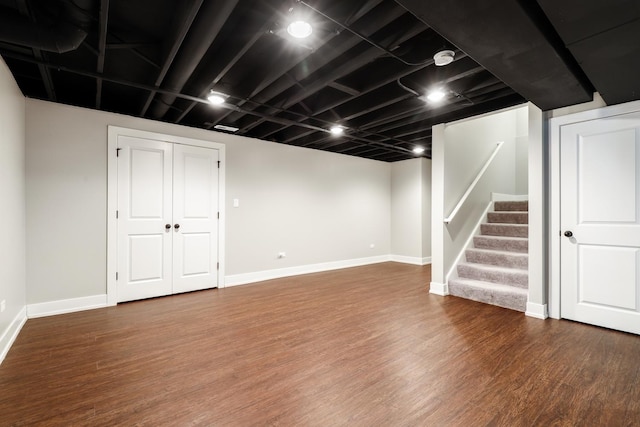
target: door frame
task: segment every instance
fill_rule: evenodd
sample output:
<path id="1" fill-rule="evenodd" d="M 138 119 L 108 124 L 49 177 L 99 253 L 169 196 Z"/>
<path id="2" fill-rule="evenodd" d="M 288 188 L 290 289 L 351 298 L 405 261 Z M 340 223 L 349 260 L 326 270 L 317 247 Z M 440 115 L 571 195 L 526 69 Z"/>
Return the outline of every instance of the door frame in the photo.
<path id="1" fill-rule="evenodd" d="M 560 320 L 561 308 L 561 252 L 560 247 L 562 237 L 560 223 L 561 204 L 560 183 L 560 159 L 561 130 L 563 126 L 636 112 L 640 112 L 640 101 L 634 101 L 628 103 L 600 108 L 553 118 L 549 122 L 550 142 L 549 146 L 550 168 L 549 185 L 550 189 L 549 212 L 549 264 L 550 286 L 548 300 L 550 317 Z"/>
<path id="2" fill-rule="evenodd" d="M 225 228 L 226 213 L 225 208 L 226 168 L 225 145 L 220 143 L 152 132 L 109 125 L 108 129 L 107 166 L 107 261 L 107 306 L 113 306 L 117 304 L 117 282 L 116 278 L 117 268 L 117 221 L 116 217 L 117 203 L 117 185 L 118 181 L 117 166 L 117 144 L 119 136 L 125 136 L 163 141 L 170 143 L 217 149 L 219 153 L 220 168 L 219 173 L 218 203 L 220 215 L 218 223 L 218 260 L 219 264 L 218 275 L 218 288 L 225 287 Z"/>

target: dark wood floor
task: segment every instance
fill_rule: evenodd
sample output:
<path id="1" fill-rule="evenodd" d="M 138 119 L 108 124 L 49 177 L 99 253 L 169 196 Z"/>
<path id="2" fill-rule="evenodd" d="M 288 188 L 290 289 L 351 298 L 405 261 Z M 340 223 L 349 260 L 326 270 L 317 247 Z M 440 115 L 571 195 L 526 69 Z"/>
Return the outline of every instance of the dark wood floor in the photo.
<path id="1" fill-rule="evenodd" d="M 0 368 L 0 425 L 36 425 L 267 426 L 471 426 L 494 425 L 517 426 L 611 426 L 640 425 L 640 337 L 571 322 L 527 318 L 521 313 L 451 297 L 440 297 L 428 294 L 430 268 L 386 263 L 375 265 L 271 281 L 260 284 L 199 292 L 28 321 Z"/>

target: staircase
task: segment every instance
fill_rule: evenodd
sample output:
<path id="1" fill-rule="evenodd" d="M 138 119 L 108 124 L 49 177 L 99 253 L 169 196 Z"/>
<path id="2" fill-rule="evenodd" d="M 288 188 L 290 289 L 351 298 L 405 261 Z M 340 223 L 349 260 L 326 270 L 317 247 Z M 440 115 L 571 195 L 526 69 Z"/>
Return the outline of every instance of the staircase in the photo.
<path id="1" fill-rule="evenodd" d="M 523 312 L 526 308 L 528 289 L 528 201 L 495 201 L 493 211 L 488 213 L 487 218 L 488 222 L 481 224 L 481 233 L 473 239 L 473 247 L 465 252 L 466 261 L 457 265 L 458 278 L 449 280 L 449 294 L 456 296 Z"/>

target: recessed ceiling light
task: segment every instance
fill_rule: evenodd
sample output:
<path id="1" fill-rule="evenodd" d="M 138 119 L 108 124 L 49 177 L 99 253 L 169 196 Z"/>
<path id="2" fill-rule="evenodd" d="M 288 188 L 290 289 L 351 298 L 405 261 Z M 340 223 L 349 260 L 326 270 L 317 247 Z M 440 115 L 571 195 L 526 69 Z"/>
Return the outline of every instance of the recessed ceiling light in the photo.
<path id="1" fill-rule="evenodd" d="M 211 104 L 216 105 L 220 105 L 224 103 L 227 97 L 227 95 L 212 90 L 207 97 L 207 99 Z"/>
<path id="2" fill-rule="evenodd" d="M 305 21 L 301 20 L 297 20 L 290 23 L 287 27 L 287 32 L 293 37 L 301 39 L 309 37 L 312 33 L 313 30 L 311 24 Z"/>
<path id="3" fill-rule="evenodd" d="M 334 135 L 340 135 L 344 132 L 344 128 L 343 128 L 340 126 L 333 126 L 332 128 L 331 126 L 330 132 Z"/>
<path id="4" fill-rule="evenodd" d="M 454 61 L 455 52 L 451 50 L 442 50 L 444 51 L 437 52 L 434 56 L 434 62 L 436 66 L 444 66 L 449 64 Z"/>
<path id="5" fill-rule="evenodd" d="M 421 146 L 417 146 L 412 149 L 413 153 L 418 154 L 422 154 L 425 150 L 425 148 Z"/>
<path id="6" fill-rule="evenodd" d="M 431 91 L 427 94 L 427 98 L 429 101 L 436 102 L 443 100 L 446 95 L 444 91 L 441 89 L 436 89 Z"/>

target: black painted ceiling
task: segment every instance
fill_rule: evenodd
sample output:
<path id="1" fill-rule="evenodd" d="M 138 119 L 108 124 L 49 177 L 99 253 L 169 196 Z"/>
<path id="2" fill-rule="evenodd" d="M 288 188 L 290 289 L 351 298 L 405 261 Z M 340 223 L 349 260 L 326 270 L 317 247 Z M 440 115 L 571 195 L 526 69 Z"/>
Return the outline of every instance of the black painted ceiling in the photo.
<path id="1" fill-rule="evenodd" d="M 386 161 L 396 161 L 416 157 L 412 150 L 416 145 L 428 148 L 421 156 L 430 157 L 431 126 L 530 101 L 546 110 L 588 101 L 596 89 L 610 105 L 640 98 L 640 2 L 620 0 L 476 0 L 303 0 L 0 0 L 0 51 L 25 96 L 207 129 L 222 125 L 240 128 L 236 134 L 283 143 Z M 305 14 L 315 27 L 311 38 L 296 42 L 286 34 L 286 25 L 294 14 Z M 434 86 L 446 87 L 448 97 L 438 105 L 424 100 L 425 91 Z M 455 62 L 443 67 L 434 66 L 433 55 L 443 49 L 455 50 Z M 210 89 L 229 95 L 224 105 L 214 107 L 205 100 Z M 336 123 L 345 129 L 342 136 L 332 136 L 327 130 Z"/>

